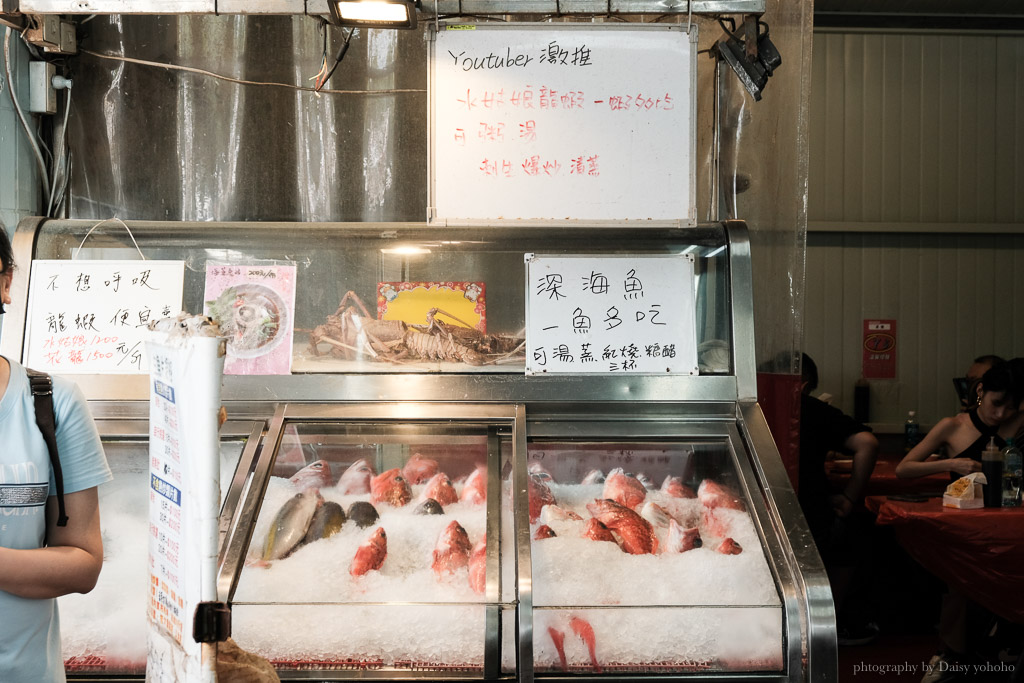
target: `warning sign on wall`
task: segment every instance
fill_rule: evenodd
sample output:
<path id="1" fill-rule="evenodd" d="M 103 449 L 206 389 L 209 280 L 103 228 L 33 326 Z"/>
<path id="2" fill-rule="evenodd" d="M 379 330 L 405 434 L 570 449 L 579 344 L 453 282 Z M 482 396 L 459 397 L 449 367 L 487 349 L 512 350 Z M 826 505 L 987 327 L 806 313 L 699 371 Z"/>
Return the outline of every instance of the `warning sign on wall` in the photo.
<path id="1" fill-rule="evenodd" d="M 896 352 L 897 344 L 896 329 L 896 320 L 873 320 L 865 319 L 863 324 L 862 367 L 862 376 L 866 379 L 896 379 Z"/>

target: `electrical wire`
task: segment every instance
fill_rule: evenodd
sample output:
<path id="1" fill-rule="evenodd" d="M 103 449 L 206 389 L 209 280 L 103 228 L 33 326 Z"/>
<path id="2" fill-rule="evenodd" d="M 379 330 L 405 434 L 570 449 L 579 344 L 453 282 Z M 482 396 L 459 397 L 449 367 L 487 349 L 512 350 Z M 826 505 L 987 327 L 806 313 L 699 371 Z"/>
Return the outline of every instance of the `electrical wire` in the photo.
<path id="1" fill-rule="evenodd" d="M 26 120 L 14 90 L 14 84 L 11 69 L 11 59 L 10 40 L 12 32 L 11 27 L 6 27 L 4 43 L 5 69 L 9 93 L 17 115 L 28 138 L 36 159 L 41 179 L 44 196 L 44 201 L 48 206 L 50 201 L 49 190 L 49 174 L 38 143 Z"/>
<path id="2" fill-rule="evenodd" d="M 58 170 L 64 170 L 65 165 L 63 161 L 65 150 L 69 154 L 67 126 L 68 128 L 68 118 L 71 107 L 71 86 L 66 87 L 66 95 L 65 108 L 61 132 L 55 144 L 54 154 L 54 158 L 52 166 L 52 177 L 46 216 L 53 217 L 55 193 L 57 189 L 58 175 Z"/>
<path id="3" fill-rule="evenodd" d="M 324 86 L 329 80 L 344 57 L 349 47 L 350 42 L 355 30 L 353 27 L 349 32 L 343 44 L 335 58 L 334 64 L 322 79 L 317 83 L 316 92 L 321 92 Z M 325 47 L 325 57 L 326 55 L 326 45 Z M 325 60 L 324 66 L 327 66 Z"/>
<path id="4" fill-rule="evenodd" d="M 80 53 L 103 59 L 124 62 L 165 69 L 184 71 L 242 85 L 248 85 L 270 87 L 279 87 L 306 92 L 347 95 L 360 94 L 376 95 L 380 94 L 425 93 L 426 89 L 422 88 L 404 89 L 348 90 L 323 89 L 318 91 L 314 88 L 276 82 L 253 81 L 235 78 L 197 68 L 108 54 L 100 53 L 89 50 L 79 49 Z"/>
<path id="5" fill-rule="evenodd" d="M 327 21 L 320 16 L 319 21 L 318 29 L 322 36 L 322 52 L 321 65 L 319 71 L 312 77 L 309 80 L 315 81 L 317 91 L 321 83 L 321 78 L 327 69 L 328 36 L 326 29 Z"/>

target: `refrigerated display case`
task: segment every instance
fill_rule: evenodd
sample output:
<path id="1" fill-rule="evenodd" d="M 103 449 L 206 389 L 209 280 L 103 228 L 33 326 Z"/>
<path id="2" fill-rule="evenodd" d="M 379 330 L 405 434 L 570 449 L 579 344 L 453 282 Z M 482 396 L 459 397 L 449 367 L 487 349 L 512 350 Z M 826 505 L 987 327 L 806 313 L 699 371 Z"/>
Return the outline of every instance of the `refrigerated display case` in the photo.
<path id="1" fill-rule="evenodd" d="M 135 240 L 146 257 L 185 261 L 184 307 L 202 312 L 207 264 L 293 263 L 297 265 L 292 374 L 279 376 L 225 375 L 222 396 L 230 418 L 223 433 L 219 598 L 231 604 L 233 638 L 244 648 L 271 660 L 283 678 L 342 680 L 352 678 L 587 679 L 662 678 L 799 681 L 836 680 L 835 619 L 827 579 L 756 399 L 749 243 L 742 222 L 683 229 L 621 226 L 427 227 L 421 224 L 176 223 L 134 222 L 94 230 L 94 221 L 25 219 L 15 234 L 16 259 L 25 266 L 33 259 L 68 259 L 81 244 L 79 258 L 122 259 Z M 525 319 L 529 300 L 523 255 L 693 255 L 698 374 L 526 374 Z M 102 581 L 116 587 L 61 600 L 64 613 L 110 613 L 112 622 L 88 642 L 65 638 L 70 672 L 78 677 L 138 674 L 146 655 L 136 636 L 145 617 L 144 561 L 146 448 L 148 389 L 146 375 L 78 374 L 108 448 L 116 479 L 100 495 L 107 555 Z M 397 324 L 386 315 L 393 294 L 428 282 L 445 288 L 444 297 L 470 298 L 484 325 L 432 310 Z M 1 345 L 5 356 L 22 357 L 30 268 L 17 271 Z"/>

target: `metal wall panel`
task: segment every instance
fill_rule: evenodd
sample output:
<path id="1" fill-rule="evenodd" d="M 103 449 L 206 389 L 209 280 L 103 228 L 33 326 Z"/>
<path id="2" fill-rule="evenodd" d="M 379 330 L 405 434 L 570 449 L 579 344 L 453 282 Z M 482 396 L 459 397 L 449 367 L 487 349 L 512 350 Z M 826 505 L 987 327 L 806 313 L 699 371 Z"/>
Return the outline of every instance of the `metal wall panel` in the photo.
<path id="1" fill-rule="evenodd" d="M 814 223 L 1000 223 L 1024 224 L 1024 40 L 1024 36 L 816 32 L 815 37 L 811 113 L 811 160 L 809 220 Z"/>
<path id="2" fill-rule="evenodd" d="M 846 412 L 853 412 L 853 387 L 861 372 L 862 321 L 866 318 L 897 319 L 897 379 L 871 381 L 871 421 L 885 428 L 898 428 L 909 410 L 914 409 L 925 427 L 958 410 L 951 377 L 963 375 L 975 356 L 992 352 L 1007 358 L 1024 354 L 1024 293 L 1013 274 L 1024 272 L 1024 235 L 952 234 L 811 233 L 808 242 L 804 349 L 817 363 L 820 375 L 819 390 L 834 395 L 834 404 Z"/>
<path id="3" fill-rule="evenodd" d="M 9 235 L 13 234 L 16 225 L 22 218 L 39 212 L 40 192 L 37 165 L 25 132 L 19 121 L 11 99 L 5 72 L 2 44 L 5 32 L 0 29 L 0 225 L 5 225 Z M 29 112 L 28 52 L 15 32 L 10 39 L 11 57 L 11 70 L 18 99 L 29 125 L 34 127 L 39 117 Z"/>
<path id="4" fill-rule="evenodd" d="M 883 429 L 898 429 L 912 408 L 926 426 L 958 409 L 950 378 L 963 374 L 972 359 L 981 354 L 1024 355 L 1024 292 L 1013 286 L 1010 274 L 1024 269 L 1024 36 L 984 34 L 973 35 L 817 32 L 815 38 L 811 95 L 809 217 L 804 348 L 819 365 L 821 390 L 835 395 L 835 405 L 852 413 L 854 384 L 861 374 L 862 323 L 865 318 L 894 318 L 898 325 L 898 378 L 871 382 L 871 421 Z"/>

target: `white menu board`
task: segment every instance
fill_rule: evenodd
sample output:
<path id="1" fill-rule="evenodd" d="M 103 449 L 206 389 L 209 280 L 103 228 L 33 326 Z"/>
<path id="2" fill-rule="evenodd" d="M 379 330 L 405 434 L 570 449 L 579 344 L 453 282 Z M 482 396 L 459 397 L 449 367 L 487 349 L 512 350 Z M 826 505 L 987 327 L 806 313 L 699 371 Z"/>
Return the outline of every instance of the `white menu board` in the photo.
<path id="1" fill-rule="evenodd" d="M 215 681 L 215 648 L 195 642 L 193 638 L 193 619 L 197 603 L 216 600 L 216 578 L 218 543 L 218 515 L 220 506 L 218 416 L 224 360 L 224 339 L 204 337 L 167 341 L 158 333 L 152 333 L 156 341 L 146 342 L 151 359 L 149 521 L 149 591 L 147 613 L 150 626 L 147 680 L 196 683 Z"/>
<path id="2" fill-rule="evenodd" d="M 695 323 L 694 261 L 692 255 L 562 256 L 526 254 L 527 280 L 527 373 L 698 374 Z"/>
<path id="3" fill-rule="evenodd" d="M 536 221 L 603 220 L 671 221 L 693 226 L 696 221 L 695 195 L 696 27 L 661 25 L 474 24 L 443 26 L 435 36 L 430 58 L 431 156 L 431 221 Z"/>
<path id="4" fill-rule="evenodd" d="M 96 373 L 140 374 L 148 371 L 145 343 L 148 322 L 181 312 L 183 291 L 184 261 L 126 260 L 36 260 L 31 263 L 30 289 L 25 342 L 24 363 L 37 370 L 59 374 Z"/>

